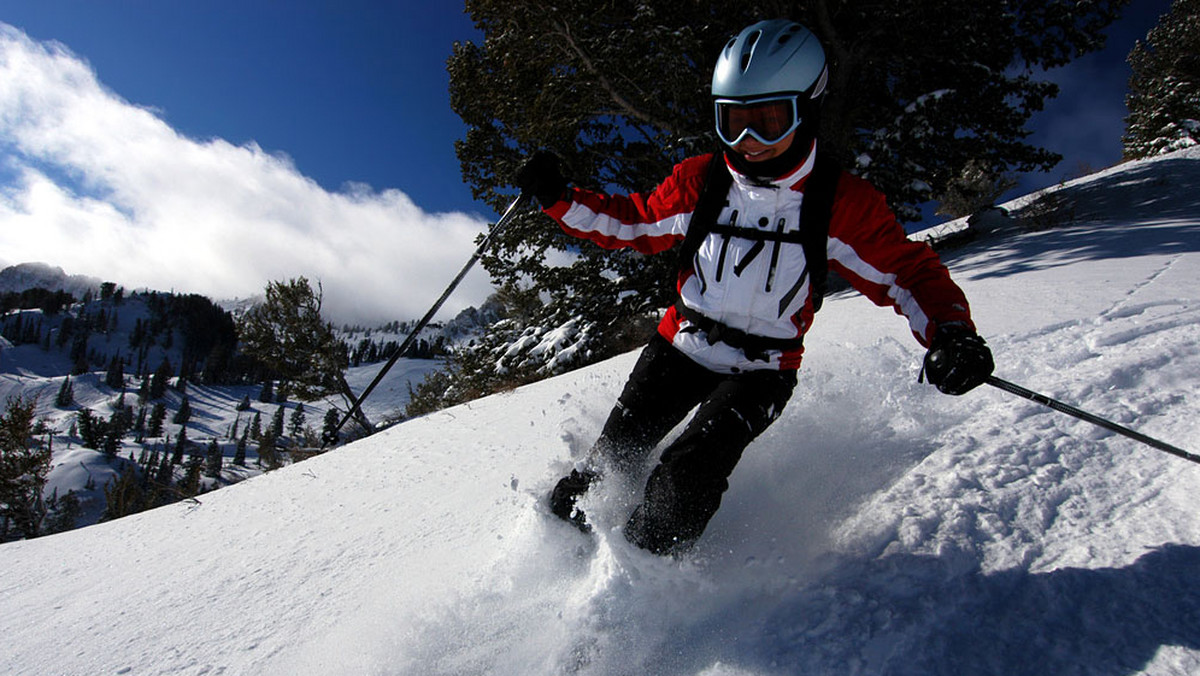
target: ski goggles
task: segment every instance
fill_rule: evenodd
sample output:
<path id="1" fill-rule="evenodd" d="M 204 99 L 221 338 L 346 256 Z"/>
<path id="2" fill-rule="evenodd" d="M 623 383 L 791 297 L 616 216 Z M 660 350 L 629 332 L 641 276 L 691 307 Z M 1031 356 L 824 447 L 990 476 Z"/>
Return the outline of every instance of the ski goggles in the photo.
<path id="1" fill-rule="evenodd" d="M 774 97 L 745 100 L 719 98 L 715 100 L 716 131 L 723 142 L 730 146 L 735 146 L 749 136 L 766 145 L 774 145 L 798 128 L 803 121 L 800 115 L 797 94 Z"/>

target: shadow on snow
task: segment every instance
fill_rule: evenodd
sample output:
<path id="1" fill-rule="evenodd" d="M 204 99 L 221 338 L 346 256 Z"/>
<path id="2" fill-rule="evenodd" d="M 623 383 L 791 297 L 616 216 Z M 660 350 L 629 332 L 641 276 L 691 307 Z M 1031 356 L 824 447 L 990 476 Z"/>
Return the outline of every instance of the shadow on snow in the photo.
<path id="1" fill-rule="evenodd" d="M 1200 647 L 1200 546 L 1167 545 L 1151 550 L 1127 567 L 1096 569 L 1064 568 L 1043 574 L 1013 569 L 985 575 L 973 554 L 925 555 L 894 555 L 868 561 L 840 561 L 826 578 L 787 595 L 765 594 L 750 606 L 764 609 L 756 626 L 746 626 L 747 616 L 738 612 L 739 626 L 732 627 L 717 619 L 684 645 L 711 645 L 717 653 L 699 658 L 774 673 L 830 673 L 929 676 L 1078 674 L 1092 676 L 1125 676 L 1143 671 L 1162 646 Z"/>

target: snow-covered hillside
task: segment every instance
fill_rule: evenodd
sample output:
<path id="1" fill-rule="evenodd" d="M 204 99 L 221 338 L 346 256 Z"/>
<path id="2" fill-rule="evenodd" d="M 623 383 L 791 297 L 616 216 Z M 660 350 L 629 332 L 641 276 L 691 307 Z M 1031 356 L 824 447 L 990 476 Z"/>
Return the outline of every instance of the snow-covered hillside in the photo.
<path id="1" fill-rule="evenodd" d="M 256 415 L 266 423 L 281 409 L 288 420 L 302 405 L 309 435 L 319 434 L 325 413 L 333 406 L 344 412 L 348 405 L 345 399 L 335 395 L 316 402 L 260 402 L 261 385 L 211 386 L 190 382 L 182 391 L 172 386 L 150 403 L 140 402 L 137 392 L 143 381 L 137 373 L 149 373 L 166 361 L 173 375 L 184 361 L 185 331 L 164 321 L 161 306 L 175 295 L 137 292 L 118 300 L 92 301 L 76 305 L 71 311 L 45 315 L 38 309 L 13 312 L 0 323 L 37 326 L 37 338 L 15 346 L 0 335 L 0 404 L 17 395 L 36 399 L 36 419 L 54 431 L 52 462 L 44 493 L 46 497 L 72 494 L 79 500 L 80 512 L 73 522 L 80 527 L 98 522 L 106 508 L 105 488 L 130 466 L 149 454 L 170 452 L 184 429 L 191 446 L 187 452 L 202 458 L 206 444 L 216 441 L 225 459 L 218 478 L 204 477 L 200 482 L 204 490 L 216 489 L 261 473 L 256 443 L 248 444 L 248 464 L 234 465 L 238 431 L 246 431 Z M 104 421 L 123 404 L 133 411 L 162 403 L 174 417 L 185 397 L 196 414 L 182 424 L 165 424 L 162 435 L 148 435 L 139 443 L 134 432 L 123 436 L 114 458 L 79 444 L 79 434 L 69 433 L 85 408 Z M 378 386 L 382 394 L 367 400 L 363 409 L 373 425 L 402 418 L 410 386 L 443 365 L 431 359 L 401 359 Z M 103 330 L 87 331 L 87 349 L 92 367 L 123 360 L 125 391 L 108 385 L 105 371 L 94 371 L 71 377 L 73 338 L 65 343 L 57 337 L 63 326 L 82 317 L 106 316 Z M 71 277 L 40 264 L 6 267 L 4 279 L 55 289 Z M 346 379 L 355 392 L 361 392 L 382 368 L 382 363 L 371 363 L 349 369 Z M 465 318 L 425 334 L 428 341 L 466 333 L 472 316 L 464 312 Z M 347 339 L 399 344 L 406 335 L 377 331 L 359 335 L 348 334 Z M 72 403 L 60 406 L 55 400 L 65 383 L 73 390 Z M 133 341 L 133 336 L 159 322 L 158 337 Z M 187 470 L 179 464 L 174 468 L 175 480 L 182 479 Z M 240 408 L 244 398 L 250 405 L 245 411 Z"/>
<path id="2" fill-rule="evenodd" d="M 625 545 L 618 529 L 630 507 L 628 487 L 609 480 L 588 501 L 600 525 L 594 540 L 552 521 L 537 509 L 538 500 L 594 439 L 635 358 L 632 354 L 530 386 L 410 421 L 355 444 L 201 498 L 86 529 L 0 547 L 0 663 L 12 674 L 624 674 L 754 676 L 789 674 L 1157 674 L 1200 674 L 1200 467 L 989 387 L 953 399 L 915 381 L 921 353 L 902 320 L 850 293 L 828 300 L 811 335 L 797 393 L 779 422 L 749 448 L 722 507 L 694 554 L 682 561 L 657 559 Z M 1200 152 L 1188 151 L 1077 181 L 1057 191 L 1067 217 L 1057 227 L 984 239 L 944 254 L 996 355 L 998 375 L 1197 452 L 1200 440 Z"/>

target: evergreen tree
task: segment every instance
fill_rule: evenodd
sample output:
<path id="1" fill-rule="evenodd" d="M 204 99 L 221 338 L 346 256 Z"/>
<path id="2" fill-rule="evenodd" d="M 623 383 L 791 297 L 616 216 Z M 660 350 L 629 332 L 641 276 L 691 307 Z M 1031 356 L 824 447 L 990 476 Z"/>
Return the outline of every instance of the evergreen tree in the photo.
<path id="1" fill-rule="evenodd" d="M 269 430 L 273 436 L 277 438 L 283 436 L 284 426 L 285 410 L 283 406 L 278 406 L 273 415 L 270 423 Z"/>
<path id="2" fill-rule="evenodd" d="M 274 432 L 272 427 L 268 427 L 264 432 L 259 440 L 258 455 L 258 464 L 268 470 L 272 470 L 276 469 L 281 465 L 278 451 L 276 447 L 277 436 Z"/>
<path id="3" fill-rule="evenodd" d="M 147 429 L 146 425 L 147 421 L 147 407 L 141 406 L 138 411 L 137 417 L 134 425 L 135 439 L 138 443 L 142 443 L 146 436 Z"/>
<path id="4" fill-rule="evenodd" d="M 77 412 L 76 419 L 81 443 L 84 447 L 102 451 L 107 431 L 107 426 L 102 420 L 98 419 L 90 409 L 84 408 Z"/>
<path id="5" fill-rule="evenodd" d="M 120 475 L 105 485 L 104 490 L 106 506 L 100 520 L 107 521 L 115 519 L 142 511 L 146 508 L 145 492 L 133 464 L 125 466 Z"/>
<path id="6" fill-rule="evenodd" d="M 189 399 L 186 395 L 181 398 L 180 406 L 176 413 L 172 419 L 172 424 L 182 425 L 186 425 L 190 419 L 191 415 L 191 408 Z"/>
<path id="7" fill-rule="evenodd" d="M 164 488 L 170 487 L 174 478 L 171 458 L 169 454 L 163 452 L 160 458 L 158 467 L 154 477 L 155 483 Z"/>
<path id="8" fill-rule="evenodd" d="M 262 419 L 261 412 L 256 411 L 250 427 L 250 438 L 257 441 L 261 438 L 263 430 L 262 427 Z"/>
<path id="9" fill-rule="evenodd" d="M 968 162 L 961 175 L 952 180 L 941 197 L 937 214 L 956 218 L 973 215 L 983 209 L 993 206 L 999 196 L 1017 184 L 1011 176 L 998 176 L 992 173 L 984 162 L 973 160 Z"/>
<path id="10" fill-rule="evenodd" d="M 53 494 L 46 500 L 47 514 L 43 523 L 43 533 L 50 534 L 64 532 L 75 528 L 78 520 L 82 515 L 82 507 L 78 496 L 74 490 L 69 490 L 66 495 L 59 497 L 55 488 Z"/>
<path id="11" fill-rule="evenodd" d="M 236 465 L 245 467 L 246 462 L 246 454 L 250 429 L 247 427 L 237 441 L 233 463 Z"/>
<path id="12" fill-rule="evenodd" d="M 153 406 L 146 434 L 150 437 L 157 437 L 162 436 L 165 421 L 167 413 L 165 403 L 159 402 Z"/>
<path id="13" fill-rule="evenodd" d="M 55 400 L 55 406 L 61 409 L 68 408 L 74 404 L 74 391 L 69 374 L 65 378 L 57 393 Z"/>
<path id="14" fill-rule="evenodd" d="M 110 360 L 105 378 L 105 384 L 114 390 L 120 390 L 124 388 L 124 361 L 118 356 L 114 355 Z"/>
<path id="15" fill-rule="evenodd" d="M 344 394 L 348 391 L 343 375 L 348 363 L 347 351 L 334 333 L 332 324 L 325 322 L 320 315 L 322 299 L 320 292 L 314 292 L 306 278 L 301 277 L 287 282 L 272 282 L 267 286 L 265 302 L 251 308 L 244 316 L 239 326 L 243 351 L 263 364 L 287 385 L 287 390 L 302 400 L 311 400 L 330 394 Z"/>
<path id="16" fill-rule="evenodd" d="M 151 379 L 149 389 L 149 399 L 159 399 L 165 395 L 170 380 L 174 374 L 174 370 L 168 358 L 164 357 L 158 368 L 155 371 Z"/>
<path id="17" fill-rule="evenodd" d="M 206 473 L 208 477 L 215 479 L 220 479 L 223 463 L 223 451 L 220 445 L 215 438 L 210 441 L 208 446 L 206 460 Z"/>
<path id="18" fill-rule="evenodd" d="M 43 499 L 43 491 L 50 468 L 51 446 L 37 443 L 32 434 L 36 399 L 17 396 L 7 399 L 4 413 L 0 418 L 0 540 L 24 537 L 31 538 L 39 535 L 46 508 Z"/>
<path id="19" fill-rule="evenodd" d="M 303 403 L 299 403 L 292 413 L 289 418 L 289 431 L 294 439 L 299 439 L 302 435 L 307 418 Z"/>
<path id="20" fill-rule="evenodd" d="M 130 335 L 129 346 L 136 349 L 141 347 L 146 334 L 145 324 L 141 318 L 137 318 L 135 321 L 135 325 L 133 330 Z"/>
<path id="21" fill-rule="evenodd" d="M 172 457 L 172 464 L 177 466 L 183 463 L 185 452 L 188 446 L 186 427 L 181 428 L 174 447 Z"/>
<path id="22" fill-rule="evenodd" d="M 77 331 L 73 337 L 72 347 L 70 353 L 70 357 L 73 365 L 71 375 L 81 375 L 87 373 L 90 369 L 88 361 L 88 343 L 89 331 L 85 325 L 82 330 Z"/>
<path id="23" fill-rule="evenodd" d="M 201 491 L 201 479 L 203 472 L 204 464 L 204 460 L 202 456 L 198 454 L 189 457 L 185 465 L 184 475 L 180 482 L 179 488 L 181 493 L 187 497 L 192 497 L 198 495 Z"/>
<path id="24" fill-rule="evenodd" d="M 341 416 L 340 412 L 335 408 L 331 408 L 327 410 L 323 420 L 322 433 L 322 439 L 329 439 L 336 429 Z"/>
<path id="25" fill-rule="evenodd" d="M 149 399 L 150 379 L 147 375 L 143 374 L 141 378 L 137 392 L 139 403 L 145 404 Z"/>
<path id="26" fill-rule="evenodd" d="M 260 391 L 258 398 L 261 403 L 274 403 L 275 399 L 273 381 L 268 379 L 264 383 Z"/>
<path id="27" fill-rule="evenodd" d="M 1133 72 L 1125 102 L 1130 114 L 1126 119 L 1126 132 L 1123 138 L 1124 156 L 1128 159 L 1148 157 L 1195 145 L 1200 143 L 1200 0 L 1175 0 L 1169 12 L 1163 15 L 1144 41 L 1137 41 L 1128 58 Z"/>
<path id="28" fill-rule="evenodd" d="M 236 407 L 237 411 L 241 412 L 249 410 L 251 406 L 249 395 L 244 395 L 243 399 L 239 403 Z"/>
<path id="29" fill-rule="evenodd" d="M 101 442 L 102 446 L 100 450 L 111 460 L 115 458 L 120 450 L 121 440 L 128 429 L 129 420 L 125 410 L 117 410 L 112 413 L 107 422 L 103 427 L 103 437 Z"/>

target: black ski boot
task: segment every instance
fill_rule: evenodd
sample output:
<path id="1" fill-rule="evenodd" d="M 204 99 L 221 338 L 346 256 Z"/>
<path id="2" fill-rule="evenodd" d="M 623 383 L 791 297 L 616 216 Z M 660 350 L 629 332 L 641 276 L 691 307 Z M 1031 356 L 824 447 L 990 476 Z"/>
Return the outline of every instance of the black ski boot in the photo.
<path id="1" fill-rule="evenodd" d="M 599 474 L 586 470 L 572 470 L 571 474 L 559 480 L 549 497 L 549 503 L 551 512 L 586 533 L 591 532 L 591 527 L 587 522 L 584 513 L 576 505 L 577 500 L 589 489 L 592 484 L 600 478 Z"/>

